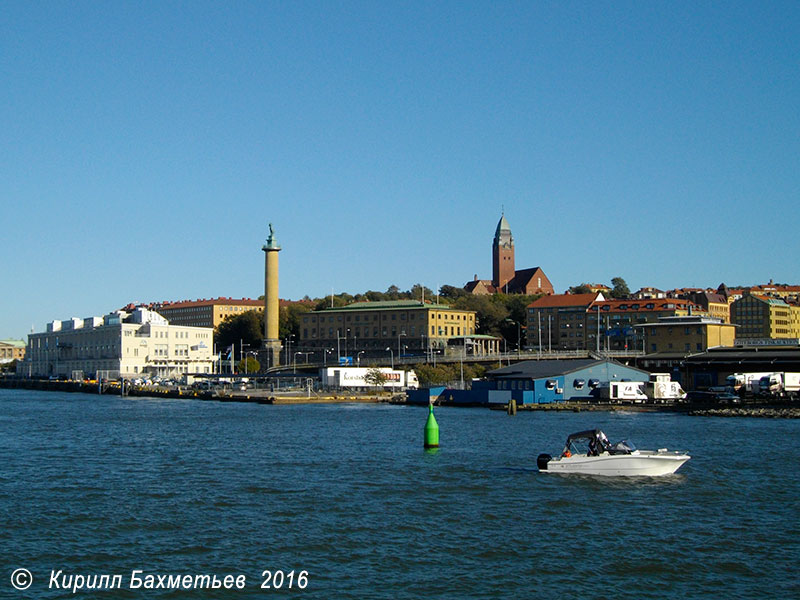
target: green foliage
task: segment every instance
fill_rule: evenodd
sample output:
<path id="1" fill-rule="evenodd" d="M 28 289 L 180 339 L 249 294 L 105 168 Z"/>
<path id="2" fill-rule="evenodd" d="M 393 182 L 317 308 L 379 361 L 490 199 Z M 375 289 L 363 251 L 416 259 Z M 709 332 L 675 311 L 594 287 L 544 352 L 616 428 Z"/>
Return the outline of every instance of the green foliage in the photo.
<path id="1" fill-rule="evenodd" d="M 292 334 L 295 334 L 295 339 L 299 339 L 302 320 L 302 315 L 306 314 L 312 310 L 312 306 L 310 302 L 294 302 L 281 307 L 279 317 L 279 337 L 284 340 Z"/>
<path id="2" fill-rule="evenodd" d="M 630 295 L 630 291 L 626 282 L 622 277 L 616 277 L 611 280 L 612 288 L 610 293 L 611 297 L 617 299 L 628 298 Z"/>
<path id="3" fill-rule="evenodd" d="M 421 364 L 414 367 L 421 386 L 425 387 L 439 385 L 445 385 L 452 382 L 460 381 L 461 377 L 461 365 L 458 363 L 434 364 Z M 476 364 L 464 363 L 463 368 L 464 380 L 469 381 L 476 378 L 484 377 L 486 369 L 482 365 Z"/>
<path id="4" fill-rule="evenodd" d="M 246 359 L 240 360 L 237 364 L 237 369 L 239 373 L 256 373 L 260 372 L 261 368 L 260 362 L 253 357 L 248 355 Z"/>
<path id="5" fill-rule="evenodd" d="M 440 287 L 440 297 L 447 300 L 455 300 L 466 296 L 470 296 L 472 295 L 461 287 L 459 287 L 448 285 L 444 285 Z"/>
<path id="6" fill-rule="evenodd" d="M 264 327 L 264 317 L 261 311 L 252 310 L 227 318 L 217 326 L 214 338 L 219 350 L 223 350 L 233 345 L 237 352 L 240 351 L 242 342 L 252 348 L 259 348 L 262 342 Z"/>
<path id="7" fill-rule="evenodd" d="M 378 368 L 373 368 L 368 370 L 364 377 L 365 382 L 369 384 L 374 386 L 379 387 L 383 386 L 388 380 L 387 375 Z"/>
<path id="8" fill-rule="evenodd" d="M 450 303 L 454 308 L 477 311 L 478 333 L 503 337 L 513 345 L 516 344 L 518 333 L 524 340 L 524 330 L 527 320 L 527 306 L 542 295 L 515 295 L 496 294 L 491 296 L 464 294 L 457 297 Z"/>
<path id="9" fill-rule="evenodd" d="M 432 290 L 420 284 L 415 284 L 410 290 L 402 291 L 395 285 L 390 285 L 386 292 L 380 292 L 372 290 L 352 295 L 348 293 L 343 293 L 325 297 L 314 300 L 313 310 L 322 310 L 333 307 L 338 308 L 354 302 L 371 302 L 405 300 L 417 300 L 422 301 L 423 295 L 426 301 L 436 296 Z"/>
<path id="10" fill-rule="evenodd" d="M 568 294 L 587 294 L 592 292 L 591 288 L 586 284 L 582 284 L 568 288 Z"/>

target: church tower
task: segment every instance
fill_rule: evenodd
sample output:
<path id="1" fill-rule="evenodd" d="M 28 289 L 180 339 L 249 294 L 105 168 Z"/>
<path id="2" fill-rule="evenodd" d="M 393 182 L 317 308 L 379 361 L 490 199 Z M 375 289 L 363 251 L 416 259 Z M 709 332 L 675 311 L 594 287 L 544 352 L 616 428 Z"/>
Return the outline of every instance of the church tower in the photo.
<path id="1" fill-rule="evenodd" d="M 492 283 L 498 292 L 505 292 L 504 286 L 515 277 L 514 243 L 509 224 L 503 214 L 497 226 L 493 242 L 492 252 L 493 260 L 493 270 Z"/>

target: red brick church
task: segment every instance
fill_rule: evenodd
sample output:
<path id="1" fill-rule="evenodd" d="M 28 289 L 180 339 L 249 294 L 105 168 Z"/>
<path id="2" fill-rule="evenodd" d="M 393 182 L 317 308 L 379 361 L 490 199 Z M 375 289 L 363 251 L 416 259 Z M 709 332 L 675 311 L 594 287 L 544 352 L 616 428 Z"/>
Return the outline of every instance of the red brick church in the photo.
<path id="1" fill-rule="evenodd" d="M 463 289 L 473 294 L 492 294 L 496 293 L 533 295 L 541 293 L 546 294 L 554 294 L 554 289 L 551 283 L 540 267 L 515 271 L 514 242 L 508 222 L 503 214 L 497 226 L 492 247 L 492 257 L 493 273 L 492 280 L 479 280 L 476 275 L 473 281 L 468 282 Z"/>

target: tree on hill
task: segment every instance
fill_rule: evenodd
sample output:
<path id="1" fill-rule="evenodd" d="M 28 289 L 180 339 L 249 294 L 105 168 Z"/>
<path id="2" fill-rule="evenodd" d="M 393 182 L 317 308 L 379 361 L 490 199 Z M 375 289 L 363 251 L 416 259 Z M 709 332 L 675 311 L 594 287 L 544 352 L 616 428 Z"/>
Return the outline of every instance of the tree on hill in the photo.
<path id="1" fill-rule="evenodd" d="M 470 295 L 467 291 L 460 287 L 453 286 L 449 285 L 444 285 L 440 287 L 439 293 L 442 298 L 449 300 L 453 300 Z"/>
<path id="2" fill-rule="evenodd" d="M 622 277 L 614 277 L 611 281 L 613 287 L 610 293 L 611 297 L 617 299 L 621 299 L 630 297 L 630 291 L 626 282 Z"/>
<path id="3" fill-rule="evenodd" d="M 591 288 L 586 284 L 582 284 L 568 288 L 567 293 L 572 294 L 587 294 L 592 292 Z"/>

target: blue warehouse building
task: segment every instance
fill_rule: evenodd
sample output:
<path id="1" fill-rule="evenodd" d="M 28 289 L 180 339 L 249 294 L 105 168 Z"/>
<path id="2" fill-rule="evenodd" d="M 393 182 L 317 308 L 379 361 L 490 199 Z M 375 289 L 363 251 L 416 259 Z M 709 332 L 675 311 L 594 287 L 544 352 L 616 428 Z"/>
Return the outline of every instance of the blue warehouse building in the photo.
<path id="1" fill-rule="evenodd" d="M 543 404 L 592 397 L 595 388 L 613 381 L 648 381 L 650 373 L 612 360 L 576 359 L 572 360 L 533 360 L 521 362 L 488 372 L 486 379 L 472 382 L 471 390 L 458 390 L 441 387 L 408 391 L 408 402 L 416 404 L 426 404 L 431 400 L 450 404 L 469 405 L 506 404 L 513 398 L 519 404 Z"/>
<path id="2" fill-rule="evenodd" d="M 649 381 L 649 372 L 628 366 L 616 361 L 591 359 L 577 359 L 575 360 L 537 360 L 525 361 L 488 372 L 486 381 L 473 382 L 473 391 L 487 390 L 506 391 L 518 404 L 549 403 L 593 396 L 592 391 L 602 384 L 614 381 Z"/>

